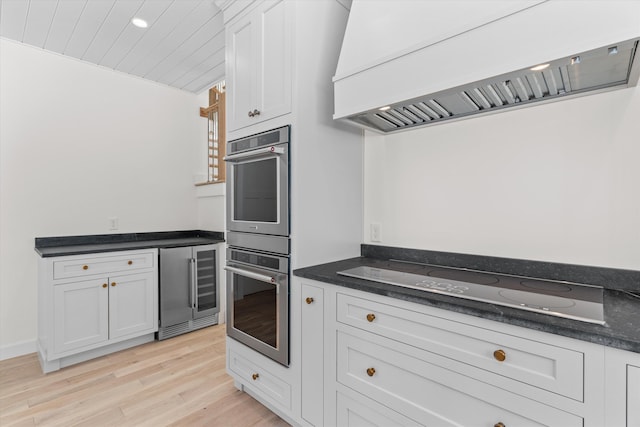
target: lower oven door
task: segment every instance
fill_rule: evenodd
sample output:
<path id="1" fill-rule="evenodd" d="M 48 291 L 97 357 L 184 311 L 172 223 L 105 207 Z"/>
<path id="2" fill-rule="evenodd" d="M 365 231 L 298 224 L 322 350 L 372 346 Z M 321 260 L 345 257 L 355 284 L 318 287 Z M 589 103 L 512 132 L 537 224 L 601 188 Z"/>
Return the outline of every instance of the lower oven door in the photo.
<path id="1" fill-rule="evenodd" d="M 289 286 L 288 275 L 232 263 L 228 263 L 226 267 L 227 273 L 227 335 L 283 365 L 288 366 L 289 362 L 288 322 L 289 312 Z"/>

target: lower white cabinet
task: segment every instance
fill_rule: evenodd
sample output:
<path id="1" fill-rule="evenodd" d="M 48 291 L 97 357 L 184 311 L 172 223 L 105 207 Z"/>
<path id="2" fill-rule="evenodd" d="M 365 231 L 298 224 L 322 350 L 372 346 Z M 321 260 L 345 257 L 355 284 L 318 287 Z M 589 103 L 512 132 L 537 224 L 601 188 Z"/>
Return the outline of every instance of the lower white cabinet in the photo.
<path id="1" fill-rule="evenodd" d="M 299 380 L 289 368 L 279 364 L 228 336 L 226 342 L 227 346 L 226 351 L 227 356 L 226 361 L 227 372 L 233 377 L 236 388 L 249 394 L 259 401 L 288 422 L 294 425 L 298 424 L 293 408 L 296 399 L 295 394 L 299 392 L 297 388 Z"/>
<path id="2" fill-rule="evenodd" d="M 371 399 L 361 394 L 356 393 L 345 387 L 338 385 L 335 396 L 336 403 L 336 425 L 343 427 L 359 427 L 363 426 L 382 427 L 417 427 L 422 425 L 415 421 L 402 415 Z"/>
<path id="3" fill-rule="evenodd" d="M 627 406 L 627 427 L 640 427 L 640 366 L 627 365 L 627 394 L 626 398 Z"/>
<path id="4" fill-rule="evenodd" d="M 424 425 L 451 426 L 493 425 L 518 426 L 547 426 L 554 425 L 566 427 L 583 426 L 583 418 L 520 396 L 511 391 L 475 380 L 457 372 L 427 361 L 428 356 L 410 346 L 373 335 L 357 332 L 353 335 L 339 330 L 337 334 L 337 381 L 342 384 Z"/>
<path id="5" fill-rule="evenodd" d="M 53 316 L 54 324 L 53 333 L 54 345 L 51 354 L 62 354 L 94 344 L 105 342 L 109 336 L 108 322 L 109 318 L 109 291 L 106 278 L 104 279 L 96 279 L 78 282 L 61 284 L 53 287 Z"/>
<path id="6" fill-rule="evenodd" d="M 426 425 L 449 426 L 569 426 L 598 427 L 609 424 L 605 412 L 605 350 L 603 346 L 391 298 L 314 281 L 296 278 L 294 283 L 299 283 L 300 335 L 292 338 L 300 340 L 302 425 L 329 426 L 395 426 Z M 323 363 L 318 362 L 318 355 L 323 355 Z"/>
<path id="7" fill-rule="evenodd" d="M 101 254 L 47 258 L 41 258 L 39 265 L 39 295 L 38 350 L 43 372 L 49 372 L 82 361 L 145 342 L 152 341 L 158 325 L 157 249 L 140 251 L 113 252 Z M 65 275 L 60 273 L 67 266 L 72 266 Z M 110 275 L 104 266 L 109 266 L 114 270 Z"/>
<path id="8" fill-rule="evenodd" d="M 319 426 L 324 425 L 323 414 L 323 389 L 320 385 L 324 382 L 324 355 L 323 351 L 324 323 L 324 293 L 323 288 L 301 283 L 300 302 L 301 323 L 300 327 L 301 355 L 300 361 L 301 371 L 301 414 L 303 419 L 312 425 Z"/>
<path id="9" fill-rule="evenodd" d="M 606 375 L 606 388 L 605 388 L 607 416 L 607 426 L 622 427 L 640 427 L 640 353 L 635 353 L 612 348 L 607 348 L 605 353 L 606 361 L 605 367 Z"/>
<path id="10" fill-rule="evenodd" d="M 255 390 L 260 394 L 271 400 L 278 406 L 286 410 L 290 410 L 291 406 L 291 386 L 278 372 L 281 368 L 274 365 L 270 367 L 265 365 L 262 360 L 257 360 L 242 351 L 241 348 L 230 348 L 227 353 L 229 369 L 235 374 L 245 381 L 250 384 L 250 388 Z"/>

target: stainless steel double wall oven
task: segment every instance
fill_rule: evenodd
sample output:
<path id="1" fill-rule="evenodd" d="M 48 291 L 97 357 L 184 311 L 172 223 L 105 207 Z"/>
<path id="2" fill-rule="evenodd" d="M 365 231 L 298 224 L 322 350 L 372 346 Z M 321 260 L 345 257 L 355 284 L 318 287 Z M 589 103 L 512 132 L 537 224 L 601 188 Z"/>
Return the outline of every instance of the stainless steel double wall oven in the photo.
<path id="1" fill-rule="evenodd" d="M 285 126 L 273 130 L 228 142 L 226 159 L 227 165 L 227 259 L 225 268 L 227 272 L 227 335 L 284 365 L 289 363 L 289 158 L 290 126 Z"/>

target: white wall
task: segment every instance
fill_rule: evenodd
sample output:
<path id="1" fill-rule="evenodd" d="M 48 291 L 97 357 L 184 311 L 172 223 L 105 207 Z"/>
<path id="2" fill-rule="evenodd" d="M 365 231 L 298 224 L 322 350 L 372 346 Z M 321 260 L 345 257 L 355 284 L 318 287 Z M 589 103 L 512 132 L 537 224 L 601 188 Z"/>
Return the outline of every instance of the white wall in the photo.
<path id="1" fill-rule="evenodd" d="M 389 136 L 367 133 L 365 137 L 365 195 L 364 236 L 369 239 L 371 222 L 382 224 L 382 242 L 374 244 L 495 256 L 633 269 L 640 270 L 640 88 L 636 87 L 419 129 Z"/>
<path id="2" fill-rule="evenodd" d="M 199 226 L 194 177 L 198 170 L 197 141 L 203 120 L 198 114 L 199 101 L 195 95 L 0 39 L 0 353 L 34 351 L 36 334 L 36 283 L 37 256 L 33 249 L 34 237 L 195 229 Z M 119 231 L 109 231 L 107 217 L 119 217 Z"/>
<path id="3" fill-rule="evenodd" d="M 217 183 L 197 187 L 197 218 L 198 228 L 204 230 L 225 231 L 225 183 Z M 206 182 L 207 178 L 208 154 L 208 120 L 202 117 L 199 124 L 200 132 L 197 143 L 198 147 L 198 157 L 197 164 L 198 172 L 194 177 L 194 183 L 201 183 Z M 197 96 L 200 107 L 206 107 L 209 103 L 209 97 L 208 90 L 206 90 Z"/>

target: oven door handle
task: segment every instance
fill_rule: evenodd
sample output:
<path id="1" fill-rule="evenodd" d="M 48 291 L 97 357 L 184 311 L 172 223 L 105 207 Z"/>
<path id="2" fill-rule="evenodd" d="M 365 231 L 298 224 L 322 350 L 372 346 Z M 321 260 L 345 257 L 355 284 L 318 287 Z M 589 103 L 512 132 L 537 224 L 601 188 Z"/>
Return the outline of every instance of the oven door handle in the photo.
<path id="1" fill-rule="evenodd" d="M 233 273 L 250 278 L 264 282 L 272 284 L 276 284 L 276 278 L 271 276 L 261 274 L 242 269 L 229 266 L 225 266 L 224 269 Z"/>
<path id="2" fill-rule="evenodd" d="M 279 155 L 285 153 L 285 147 L 278 147 L 272 146 L 270 147 L 266 147 L 246 152 L 228 155 L 223 158 L 224 161 L 232 162 L 252 157 L 256 157 L 261 156 L 273 154 Z"/>

